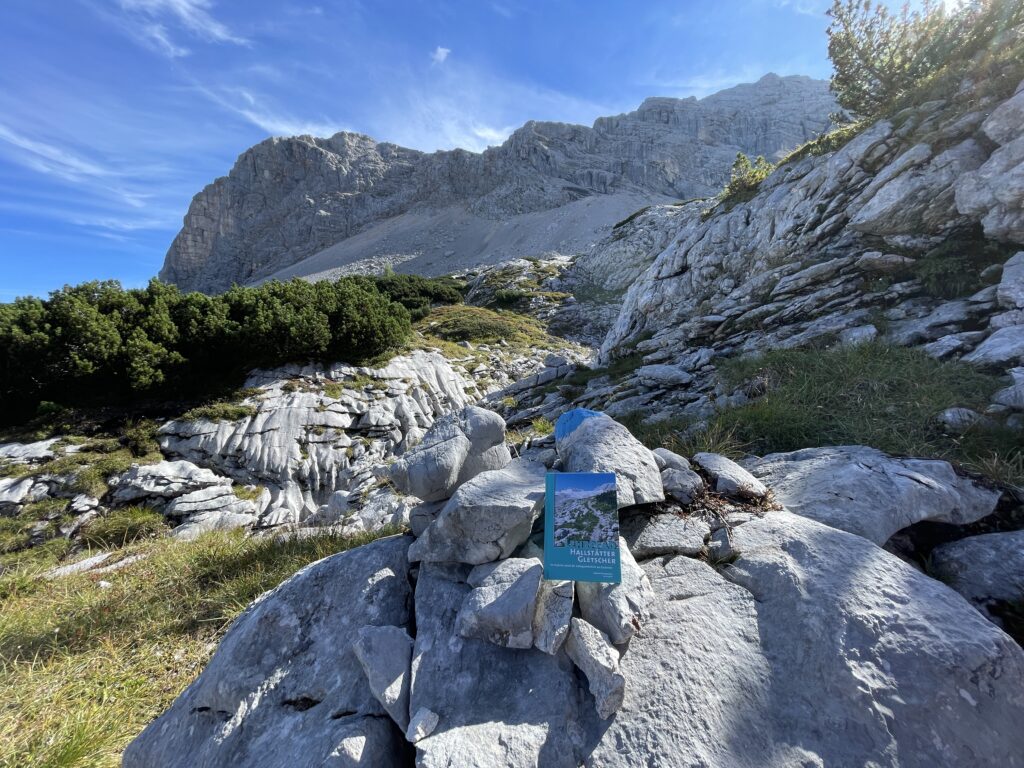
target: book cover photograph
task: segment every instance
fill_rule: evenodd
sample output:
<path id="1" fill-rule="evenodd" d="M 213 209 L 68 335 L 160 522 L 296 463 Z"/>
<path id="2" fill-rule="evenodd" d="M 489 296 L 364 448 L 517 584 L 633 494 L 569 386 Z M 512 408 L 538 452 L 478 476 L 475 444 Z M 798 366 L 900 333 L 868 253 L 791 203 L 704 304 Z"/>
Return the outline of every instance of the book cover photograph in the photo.
<path id="1" fill-rule="evenodd" d="M 615 473 L 552 473 L 547 476 L 544 562 L 544 578 L 615 583 L 620 581 L 619 542 L 619 527 Z"/>

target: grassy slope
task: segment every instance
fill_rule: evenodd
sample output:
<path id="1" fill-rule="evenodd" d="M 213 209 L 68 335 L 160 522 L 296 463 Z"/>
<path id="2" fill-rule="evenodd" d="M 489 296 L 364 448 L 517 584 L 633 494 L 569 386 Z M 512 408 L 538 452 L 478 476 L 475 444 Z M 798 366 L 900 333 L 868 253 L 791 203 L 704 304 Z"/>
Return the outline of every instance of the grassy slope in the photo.
<path id="1" fill-rule="evenodd" d="M 960 437 L 944 433 L 934 417 L 947 408 L 961 406 L 982 411 L 994 391 L 1008 383 L 1001 377 L 984 374 L 964 363 L 936 361 L 921 351 L 875 342 L 852 347 L 771 351 L 761 356 L 727 360 L 719 366 L 726 383 L 765 393 L 746 405 L 723 410 L 710 419 L 706 429 L 685 439 L 680 435 L 686 424 L 671 421 L 647 427 L 634 418 L 629 425 L 650 445 L 661 444 L 682 452 L 713 450 L 735 456 L 747 452 L 760 454 L 826 445 L 866 444 L 896 455 L 942 458 L 1005 483 L 1024 485 L 1021 435 L 1001 427 L 975 428 Z"/>
<path id="2" fill-rule="evenodd" d="M 307 563 L 396 531 L 386 531 L 353 539 L 329 535 L 299 541 L 246 538 L 238 533 L 211 533 L 191 543 L 163 538 L 125 547 L 121 554 L 147 553 L 147 559 L 103 576 L 80 575 L 47 582 L 36 577 L 48 561 L 44 554 L 0 575 L 0 765 L 4 768 L 117 766 L 121 749 L 198 675 L 231 621 L 258 595 L 273 587 Z"/>

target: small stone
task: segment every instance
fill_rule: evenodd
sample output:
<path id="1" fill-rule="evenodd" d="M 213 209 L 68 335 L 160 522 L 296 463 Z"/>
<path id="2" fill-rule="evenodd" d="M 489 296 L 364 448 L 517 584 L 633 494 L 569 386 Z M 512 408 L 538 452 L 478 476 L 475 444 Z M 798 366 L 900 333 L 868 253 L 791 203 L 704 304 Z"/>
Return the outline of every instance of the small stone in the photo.
<path id="1" fill-rule="evenodd" d="M 574 581 L 562 581 L 542 580 L 537 600 L 533 623 L 534 646 L 545 653 L 555 655 L 564 643 L 569 631 L 569 624 L 572 614 L 574 598 Z"/>
<path id="2" fill-rule="evenodd" d="M 663 486 L 666 494 L 684 505 L 692 503 L 704 490 L 704 481 L 698 474 L 690 469 L 681 469 L 667 468 L 661 474 Z"/>
<path id="3" fill-rule="evenodd" d="M 693 458 L 694 462 L 708 473 L 715 482 L 714 490 L 719 493 L 746 498 L 763 498 L 767 493 L 767 487 L 749 472 L 742 467 L 726 457 L 712 453 L 698 453 Z"/>
<path id="4" fill-rule="evenodd" d="M 949 434 L 958 435 L 963 434 L 972 428 L 984 422 L 990 422 L 990 420 L 973 410 L 961 407 L 955 407 L 946 409 L 937 415 L 936 419 Z"/>
<path id="5" fill-rule="evenodd" d="M 691 467 L 690 463 L 686 458 L 663 447 L 652 449 L 652 452 L 658 465 L 659 471 L 663 471 L 667 469 L 684 469 L 689 470 Z"/>
<path id="6" fill-rule="evenodd" d="M 1015 384 L 1011 386 L 997 391 L 992 397 L 993 403 L 1017 410 L 1024 410 L 1024 384 Z"/>
<path id="7" fill-rule="evenodd" d="M 380 626 L 368 625 L 359 630 L 358 636 L 353 645 L 353 650 L 365 673 L 372 693 L 403 732 L 409 727 L 409 697 L 413 640 L 403 628 L 395 626 Z"/>
<path id="8" fill-rule="evenodd" d="M 707 546 L 709 559 L 714 563 L 719 563 L 732 560 L 739 556 L 740 552 L 734 545 L 731 533 L 727 526 L 723 526 L 717 530 L 712 534 Z"/>
<path id="9" fill-rule="evenodd" d="M 609 719 L 622 705 L 625 694 L 625 679 L 619 670 L 619 652 L 610 642 L 608 636 L 595 627 L 580 619 L 573 617 L 566 649 L 569 657 L 588 679 L 590 693 L 594 696 L 598 714 L 601 719 Z"/>
<path id="10" fill-rule="evenodd" d="M 437 714 L 428 709 L 421 707 L 411 719 L 408 728 L 405 733 L 406 739 L 412 743 L 416 743 L 426 738 L 434 731 L 438 724 L 439 718 Z"/>

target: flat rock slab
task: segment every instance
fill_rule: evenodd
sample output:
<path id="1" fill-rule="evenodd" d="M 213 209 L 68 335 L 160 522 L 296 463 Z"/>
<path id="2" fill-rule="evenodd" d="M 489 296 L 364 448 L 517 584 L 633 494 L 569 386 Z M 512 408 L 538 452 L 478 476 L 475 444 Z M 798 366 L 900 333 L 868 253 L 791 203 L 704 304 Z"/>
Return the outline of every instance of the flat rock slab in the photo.
<path id="1" fill-rule="evenodd" d="M 971 352 L 961 359 L 965 362 L 984 367 L 1019 365 L 1024 359 L 1024 326 L 1015 325 L 997 330 L 987 338 Z"/>
<path id="2" fill-rule="evenodd" d="M 1019 724 L 1024 716 L 1024 651 L 943 584 L 920 573 L 864 539 L 785 512 L 774 512 L 738 527 L 734 533 L 743 555 L 721 573 L 700 560 L 682 557 L 654 559 L 643 565 L 653 589 L 646 622 L 620 659 L 620 671 L 628 682 L 622 707 L 609 723 L 592 714 L 589 730 L 601 736 L 588 754 L 586 765 L 604 768 L 655 765 L 671 768 L 737 768 L 876 765 L 891 768 L 930 768 L 937 765 L 1024 766 Z"/>
<path id="3" fill-rule="evenodd" d="M 165 461 L 147 465 L 134 465 L 115 480 L 112 497 L 116 503 L 123 504 L 146 499 L 158 501 L 166 501 L 188 493 L 216 486 L 231 486 L 231 480 L 185 460 Z"/>
<path id="4" fill-rule="evenodd" d="M 707 523 L 695 517 L 684 517 L 670 512 L 650 515 L 641 513 L 625 516 L 620 522 L 621 534 L 634 558 L 641 560 L 661 555 L 676 554 L 695 556 L 701 552 L 710 533 L 710 529 Z"/>
<path id="5" fill-rule="evenodd" d="M 516 459 L 504 468 L 480 474 L 460 487 L 409 550 L 410 561 L 459 562 L 477 565 L 507 557 L 529 537 L 533 521 L 543 504 L 546 469 L 542 464 Z"/>
<path id="6" fill-rule="evenodd" d="M 409 763 L 403 736 L 369 688 L 364 671 L 353 650 L 360 629 L 368 625 L 406 626 L 410 620 L 411 589 L 407 575 L 406 552 L 412 537 L 398 535 L 326 558 L 304 569 L 250 606 L 232 625 L 201 676 L 127 747 L 123 757 L 124 768 L 187 768 L 235 765 L 251 768 L 278 768 L 289 765 L 369 765 L 398 768 Z"/>
<path id="7" fill-rule="evenodd" d="M 893 458 L 875 449 L 862 446 L 841 446 L 809 449 L 788 453 L 773 454 L 745 463 L 751 472 L 772 487 L 776 499 L 791 512 L 864 537 L 880 546 L 901 529 L 923 520 L 965 524 L 977 521 L 993 512 L 1001 493 L 958 475 L 947 461 Z"/>

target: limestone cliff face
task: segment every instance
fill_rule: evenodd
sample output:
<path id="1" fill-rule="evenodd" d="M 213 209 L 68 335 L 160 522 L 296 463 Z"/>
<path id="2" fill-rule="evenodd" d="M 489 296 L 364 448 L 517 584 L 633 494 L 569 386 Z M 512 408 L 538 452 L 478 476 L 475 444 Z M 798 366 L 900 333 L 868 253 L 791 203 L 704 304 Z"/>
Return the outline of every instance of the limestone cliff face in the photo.
<path id="1" fill-rule="evenodd" d="M 542 122 L 528 122 L 501 145 L 479 154 L 458 150 L 428 154 L 344 132 L 324 140 L 307 136 L 269 139 L 244 152 L 227 176 L 217 179 L 195 197 L 170 249 L 160 276 L 186 289 L 213 291 L 267 277 L 324 274 L 368 257 L 384 258 L 411 271 L 440 272 L 566 246 L 579 250 L 613 222 L 646 203 L 710 194 L 720 188 L 737 151 L 774 156 L 818 134 L 835 106 L 824 81 L 768 75 L 756 83 L 739 86 L 703 99 L 648 98 L 636 112 L 598 119 L 592 127 Z M 298 262 L 331 248 L 329 252 L 305 266 Z M 542 229 L 546 238 L 529 237 Z"/>
<path id="2" fill-rule="evenodd" d="M 782 165 L 764 181 L 753 200 L 704 212 L 706 206 L 685 206 L 667 220 L 660 235 L 645 234 L 646 241 L 665 243 L 646 271 L 630 286 L 602 349 L 605 359 L 637 351 L 644 354 L 645 371 L 657 368 L 663 381 L 639 374 L 617 396 L 626 408 L 673 407 L 699 417 L 715 409 L 714 359 L 778 348 L 882 338 L 900 345 L 921 345 L 936 358 L 958 357 L 989 368 L 1011 368 L 1024 361 L 1024 272 L 1018 268 L 1024 249 L 1024 86 L 1022 82 L 1013 95 L 979 98 L 968 83 L 956 97 L 914 106 L 866 128 L 839 150 Z M 923 283 L 921 267 L 939 248 L 970 263 L 980 252 L 1002 255 L 978 266 L 974 290 L 952 300 L 938 296 Z M 672 387 L 672 382 L 684 376 L 696 379 L 690 387 Z"/>

